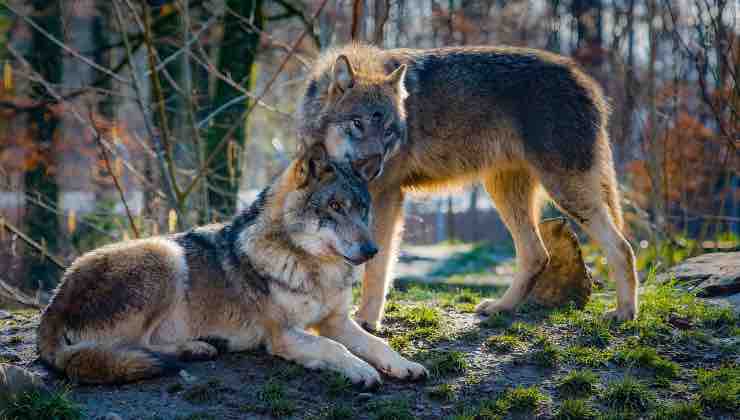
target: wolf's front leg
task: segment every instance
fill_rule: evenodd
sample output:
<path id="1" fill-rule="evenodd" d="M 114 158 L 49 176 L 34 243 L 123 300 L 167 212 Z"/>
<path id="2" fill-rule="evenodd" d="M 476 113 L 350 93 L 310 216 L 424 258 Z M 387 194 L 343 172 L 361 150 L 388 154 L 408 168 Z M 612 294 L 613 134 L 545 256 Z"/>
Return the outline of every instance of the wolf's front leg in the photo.
<path id="1" fill-rule="evenodd" d="M 339 372 L 349 378 L 352 383 L 361 385 L 366 388 L 374 388 L 380 385 L 382 381 L 379 374 L 371 365 L 349 352 L 345 346 L 328 338 L 312 335 L 298 329 L 290 329 L 280 331 L 272 336 L 268 344 L 268 352 L 300 364 L 311 369 L 327 369 Z"/>
<path id="2" fill-rule="evenodd" d="M 424 366 L 406 359 L 389 347 L 385 341 L 365 331 L 353 320 L 347 314 L 340 314 L 330 317 L 318 326 L 320 334 L 342 343 L 349 351 L 370 363 L 387 375 L 398 378 L 415 380 L 427 377 L 428 373 Z"/>
<path id="3" fill-rule="evenodd" d="M 401 233 L 403 225 L 403 193 L 399 187 L 389 187 L 385 191 L 372 194 L 373 212 L 373 234 L 379 246 L 379 253 L 366 264 L 365 273 L 362 285 L 361 301 L 356 316 L 357 321 L 365 328 L 372 331 L 380 330 L 384 309 L 386 296 L 391 280 L 399 246 L 401 241 Z"/>

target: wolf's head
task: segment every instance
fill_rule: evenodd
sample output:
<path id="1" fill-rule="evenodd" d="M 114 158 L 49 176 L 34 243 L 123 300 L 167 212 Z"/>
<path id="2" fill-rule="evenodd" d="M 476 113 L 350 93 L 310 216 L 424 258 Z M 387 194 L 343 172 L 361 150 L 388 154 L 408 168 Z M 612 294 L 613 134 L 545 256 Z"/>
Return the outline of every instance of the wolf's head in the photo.
<path id="1" fill-rule="evenodd" d="M 372 54 L 381 52 L 356 46 L 351 55 L 340 54 L 328 56 L 335 61 L 329 64 L 324 61 L 318 65 L 317 73 L 308 84 L 299 113 L 299 130 L 304 141 L 310 143 L 323 142 L 330 157 L 336 161 L 350 161 L 357 172 L 366 180 L 372 180 L 381 173 L 384 162 L 397 152 L 405 137 L 406 127 L 404 101 L 407 95 L 404 85 L 406 65 L 395 65 L 389 70 Z M 361 65 L 353 65 L 353 61 Z"/>
<path id="2" fill-rule="evenodd" d="M 369 228 L 371 200 L 366 181 L 357 176 L 348 162 L 340 163 L 330 161 L 323 145 L 317 144 L 305 151 L 288 169 L 286 181 L 291 187 L 287 189 L 280 212 L 283 226 L 291 242 L 310 255 L 320 258 L 334 259 L 341 258 L 354 265 L 362 264 L 374 256 L 378 250 Z"/>

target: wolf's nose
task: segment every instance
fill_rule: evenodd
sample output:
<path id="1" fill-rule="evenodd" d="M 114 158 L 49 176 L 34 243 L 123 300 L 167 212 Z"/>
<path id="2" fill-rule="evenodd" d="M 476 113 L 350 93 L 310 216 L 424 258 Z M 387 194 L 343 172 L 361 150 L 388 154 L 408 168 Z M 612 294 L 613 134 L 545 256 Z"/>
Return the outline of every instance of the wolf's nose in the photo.
<path id="1" fill-rule="evenodd" d="M 378 249 L 376 245 L 372 243 L 364 243 L 361 250 L 364 255 L 369 259 L 373 257 L 378 253 Z"/>

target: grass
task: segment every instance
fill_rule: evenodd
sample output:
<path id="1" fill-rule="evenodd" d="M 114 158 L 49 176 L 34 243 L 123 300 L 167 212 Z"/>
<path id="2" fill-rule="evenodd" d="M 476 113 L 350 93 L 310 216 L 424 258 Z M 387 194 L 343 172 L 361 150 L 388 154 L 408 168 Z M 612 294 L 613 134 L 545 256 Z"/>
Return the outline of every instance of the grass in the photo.
<path id="1" fill-rule="evenodd" d="M 582 366 L 594 368 L 605 367 L 612 357 L 612 352 L 607 349 L 602 349 L 594 347 L 574 345 L 564 350 L 564 358 L 573 363 Z"/>
<path id="2" fill-rule="evenodd" d="M 222 382 L 218 379 L 212 379 L 206 382 L 193 385 L 184 392 L 182 396 L 185 400 L 193 404 L 203 404 L 215 400 L 222 391 Z"/>
<path id="3" fill-rule="evenodd" d="M 339 373 L 330 371 L 323 371 L 320 377 L 320 381 L 324 384 L 327 396 L 334 398 L 344 395 L 351 389 L 352 385 L 351 381 L 345 376 Z"/>
<path id="4" fill-rule="evenodd" d="M 464 374 L 468 368 L 468 364 L 464 353 L 458 351 L 438 350 L 420 352 L 417 356 L 427 368 L 433 377 L 445 377 Z"/>
<path id="5" fill-rule="evenodd" d="M 282 382 L 272 379 L 267 382 L 259 394 L 259 399 L 262 404 L 263 410 L 268 412 L 277 418 L 288 416 L 294 413 L 296 409 L 295 404 L 292 399 L 286 398 L 284 386 Z"/>
<path id="6" fill-rule="evenodd" d="M 506 330 L 508 334 L 517 336 L 523 339 L 529 339 L 534 338 L 538 335 L 537 329 L 533 326 L 529 324 L 522 322 L 518 321 L 511 324 Z"/>
<path id="7" fill-rule="evenodd" d="M 402 322 L 405 326 L 415 328 L 421 328 L 432 327 L 437 328 L 442 326 L 443 316 L 439 309 L 428 306 L 403 306 L 396 310 L 393 311 L 388 314 L 388 319 Z"/>
<path id="8" fill-rule="evenodd" d="M 339 403 L 337 404 L 333 404 L 329 406 L 324 408 L 319 414 L 313 417 L 317 420 L 351 420 L 356 418 L 356 414 L 354 410 L 350 406 L 343 404 Z"/>
<path id="9" fill-rule="evenodd" d="M 529 360 L 536 365 L 545 368 L 553 368 L 559 365 L 563 359 L 563 353 L 561 348 L 548 339 L 543 337 L 537 340 L 534 345 L 535 350 L 529 355 Z"/>
<path id="10" fill-rule="evenodd" d="M 508 402 L 509 410 L 518 412 L 525 411 L 531 411 L 538 407 L 541 403 L 545 402 L 547 398 L 538 387 L 534 386 L 526 387 L 521 386 L 507 390 L 502 398 Z"/>
<path id="11" fill-rule="evenodd" d="M 504 313 L 498 313 L 490 316 L 485 319 L 481 322 L 481 327 L 486 328 L 493 328 L 495 329 L 508 327 L 512 322 L 512 318 L 511 315 Z"/>
<path id="12" fill-rule="evenodd" d="M 644 384 L 635 378 L 629 375 L 620 380 L 614 381 L 608 384 L 601 398 L 605 405 L 612 409 L 616 409 L 632 411 L 645 411 L 651 407 L 656 397 Z"/>
<path id="13" fill-rule="evenodd" d="M 519 338 L 518 336 L 506 334 L 507 335 L 498 335 L 489 337 L 485 343 L 486 347 L 490 350 L 499 353 L 506 353 L 525 348 L 526 342 Z"/>
<path id="14" fill-rule="evenodd" d="M 697 382 L 699 386 L 699 399 L 703 406 L 713 409 L 728 411 L 734 411 L 740 409 L 740 367 L 736 366 L 726 366 L 715 370 L 698 369 L 696 373 Z"/>
<path id="15" fill-rule="evenodd" d="M 454 397 L 456 392 L 456 388 L 452 384 L 445 383 L 434 386 L 428 388 L 426 393 L 431 399 L 439 401 L 451 401 Z"/>
<path id="16" fill-rule="evenodd" d="M 412 414 L 409 402 L 405 399 L 397 398 L 396 399 L 382 400 L 368 404 L 369 413 L 372 413 L 370 418 L 374 420 L 413 420 L 417 418 Z"/>
<path id="17" fill-rule="evenodd" d="M 562 396 L 574 396 L 582 397 L 592 395 L 596 390 L 599 379 L 596 374 L 589 370 L 574 370 L 569 373 L 559 381 L 558 390 Z"/>
<path id="18" fill-rule="evenodd" d="M 652 370 L 659 384 L 666 386 L 669 381 L 678 378 L 680 371 L 680 365 L 659 355 L 653 347 L 637 346 L 639 347 L 627 348 L 617 351 L 614 356 L 615 360 L 622 365 L 630 367 L 635 367 Z"/>
<path id="19" fill-rule="evenodd" d="M 65 389 L 61 391 L 46 392 L 39 390 L 33 390 L 22 394 L 8 402 L 6 408 L 0 412 L 0 418 L 7 420 L 43 419 L 66 420 L 77 420 L 83 418 L 83 412 L 81 407 L 69 398 L 69 389 Z"/>
<path id="20" fill-rule="evenodd" d="M 673 402 L 659 405 L 651 419 L 652 420 L 701 420 L 706 418 L 702 413 L 702 408 L 701 404 L 695 401 L 690 402 Z"/>
<path id="21" fill-rule="evenodd" d="M 592 406 L 587 401 L 578 399 L 567 399 L 563 401 L 554 417 L 554 420 L 591 420 L 596 418 L 596 412 Z"/>

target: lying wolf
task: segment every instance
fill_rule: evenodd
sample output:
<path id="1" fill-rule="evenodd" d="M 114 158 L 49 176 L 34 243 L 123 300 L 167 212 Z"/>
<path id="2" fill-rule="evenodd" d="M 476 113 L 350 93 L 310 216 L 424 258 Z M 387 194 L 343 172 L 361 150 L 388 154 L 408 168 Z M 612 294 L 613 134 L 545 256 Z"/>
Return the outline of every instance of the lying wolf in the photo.
<path id="1" fill-rule="evenodd" d="M 363 274 L 362 264 L 378 251 L 368 230 L 370 199 L 366 184 L 349 167 L 329 162 L 322 147 L 317 145 L 296 160 L 259 197 L 248 210 L 236 216 L 230 224 L 207 226 L 171 236 L 150 238 L 109 245 L 79 257 L 65 273 L 63 281 L 40 319 L 38 350 L 43 361 L 80 383 L 120 383 L 158 376 L 174 366 L 174 361 L 211 359 L 220 351 L 238 352 L 264 345 L 268 352 L 311 368 L 335 370 L 347 376 L 352 382 L 371 388 L 382 381 L 377 370 L 396 378 L 416 379 L 427 375 L 425 368 L 400 356 L 382 340 L 364 331 L 349 317 L 352 285 Z M 313 328 L 319 335 L 307 333 Z"/>
<path id="2" fill-rule="evenodd" d="M 352 162 L 360 174 L 373 181 L 370 186 L 374 208 L 374 234 L 381 252 L 369 263 L 363 284 L 362 300 L 357 318 L 369 329 L 379 328 L 403 221 L 403 202 L 406 191 L 432 192 L 480 181 L 492 198 L 515 243 L 518 271 L 512 285 L 500 299 L 481 301 L 477 311 L 486 314 L 515 309 L 531 291 L 539 273 L 547 267 L 550 257 L 537 228 L 544 195 L 548 195 L 561 210 L 573 218 L 602 247 L 617 283 L 617 309 L 608 315 L 621 320 L 633 319 L 637 312 L 637 278 L 633 250 L 624 236 L 622 214 L 607 129 L 608 106 L 599 86 L 569 59 L 539 50 L 504 47 L 468 47 L 421 50 L 403 49 L 385 50 L 357 43 L 327 52 L 314 65 L 298 110 L 298 132 L 304 144 L 324 143 L 332 159 Z"/>

